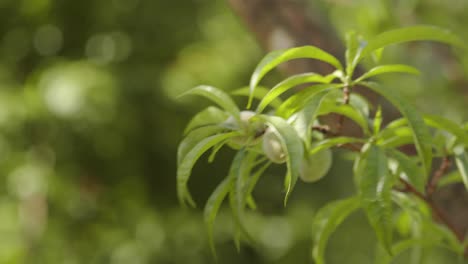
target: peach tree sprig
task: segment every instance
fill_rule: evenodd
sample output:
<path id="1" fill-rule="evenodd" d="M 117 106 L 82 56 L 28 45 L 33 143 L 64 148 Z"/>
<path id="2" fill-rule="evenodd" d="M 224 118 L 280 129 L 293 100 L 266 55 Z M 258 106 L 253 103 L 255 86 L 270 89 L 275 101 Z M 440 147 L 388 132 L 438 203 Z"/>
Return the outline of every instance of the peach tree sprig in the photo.
<path id="1" fill-rule="evenodd" d="M 286 173 L 284 177 L 285 205 L 298 179 L 308 182 L 314 182 L 325 176 L 332 164 L 331 148 L 343 147 L 355 153 L 354 169 L 355 195 L 345 199 L 329 203 L 318 211 L 312 223 L 313 241 L 312 256 L 317 264 L 325 263 L 324 254 L 327 241 L 332 232 L 352 213 L 359 209 L 364 211 L 382 246 L 387 252 L 379 257 L 380 263 L 389 263 L 393 257 L 411 247 L 433 245 L 446 247 L 463 256 L 466 247 L 465 235 L 460 233 L 447 219 L 431 199 L 434 189 L 444 186 L 438 182 L 463 182 L 468 191 L 468 126 L 458 124 L 441 116 L 421 114 L 414 106 L 392 89 L 369 79 L 382 74 L 396 73 L 419 74 L 418 69 L 404 64 L 377 65 L 358 77 L 354 77 L 355 69 L 362 60 L 379 57 L 386 46 L 405 42 L 425 40 L 441 42 L 464 49 L 463 43 L 453 34 L 440 28 L 429 26 L 416 26 L 387 31 L 366 41 L 353 33 L 348 34 L 346 41 L 345 66 L 334 56 L 314 46 L 305 46 L 271 52 L 262 59 L 252 74 L 249 86 L 233 91 L 233 95 L 248 96 L 248 104 L 242 111 L 226 92 L 211 86 L 197 86 L 183 95 L 198 95 L 208 98 L 216 104 L 205 109 L 194 116 L 187 126 L 185 136 L 178 148 L 177 190 L 179 201 L 184 205 L 196 206 L 187 187 L 193 165 L 205 153 L 211 149 L 210 162 L 224 145 L 237 150 L 227 175 L 213 192 L 206 203 L 204 213 L 211 247 L 214 254 L 213 227 L 216 216 L 224 200 L 228 200 L 239 234 L 248 240 L 253 240 L 244 224 L 243 214 L 247 207 L 256 209 L 252 193 L 260 177 L 272 163 L 286 164 Z M 311 72 L 291 76 L 270 88 L 258 86 L 263 77 L 280 64 L 291 60 L 304 58 L 320 60 L 333 66 L 335 70 L 326 76 Z M 365 87 L 381 95 L 399 110 L 402 117 L 382 127 L 382 112 L 379 105 L 377 111 L 370 111 L 375 107 L 365 98 L 353 92 L 355 86 Z M 400 209 L 399 213 L 411 216 L 415 230 L 400 235 L 401 240 L 394 242 L 394 205 Z M 354 121 L 362 131 L 362 137 L 341 136 L 341 127 L 344 117 Z M 338 114 L 338 132 L 319 122 L 319 117 L 331 113 Z M 432 174 L 432 164 L 434 158 L 442 158 L 447 162 L 454 161 L 457 169 L 450 171 L 447 163 Z M 410 156 L 400 151 L 399 147 L 409 144 L 415 146 L 418 155 Z M 280 96 L 299 85 L 308 86 L 285 99 Z M 430 210 L 438 217 L 441 224 L 436 223 L 431 216 Z M 254 98 L 258 100 L 255 110 L 252 109 Z M 240 239 L 236 236 L 237 245 Z"/>

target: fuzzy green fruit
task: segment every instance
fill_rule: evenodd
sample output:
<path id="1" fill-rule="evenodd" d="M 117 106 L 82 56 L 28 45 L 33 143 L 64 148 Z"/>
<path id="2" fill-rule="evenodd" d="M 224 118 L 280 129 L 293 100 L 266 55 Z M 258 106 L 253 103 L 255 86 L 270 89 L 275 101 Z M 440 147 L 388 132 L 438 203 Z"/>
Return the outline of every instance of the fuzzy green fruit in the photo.
<path id="1" fill-rule="evenodd" d="M 256 115 L 256 112 L 245 110 L 240 112 L 240 122 L 232 116 L 228 117 L 228 119 L 222 123 L 224 127 L 241 132 L 243 134 L 240 136 L 234 137 L 230 139 L 230 143 L 231 143 L 238 148 L 237 146 L 251 146 L 255 145 L 259 143 L 261 138 L 257 134 L 264 129 L 264 124 L 258 121 L 252 122 L 251 118 Z"/>
<path id="2" fill-rule="evenodd" d="M 287 160 L 287 156 L 281 144 L 281 142 L 277 135 L 271 129 L 267 129 L 264 135 L 263 136 L 263 142 L 262 147 L 263 151 L 265 154 L 270 160 L 271 161 L 275 163 L 283 163 Z"/>
<path id="3" fill-rule="evenodd" d="M 329 149 L 325 149 L 307 157 L 302 161 L 299 177 L 305 182 L 314 182 L 319 180 L 325 176 L 328 172 L 331 166 L 332 162 L 332 154 Z"/>

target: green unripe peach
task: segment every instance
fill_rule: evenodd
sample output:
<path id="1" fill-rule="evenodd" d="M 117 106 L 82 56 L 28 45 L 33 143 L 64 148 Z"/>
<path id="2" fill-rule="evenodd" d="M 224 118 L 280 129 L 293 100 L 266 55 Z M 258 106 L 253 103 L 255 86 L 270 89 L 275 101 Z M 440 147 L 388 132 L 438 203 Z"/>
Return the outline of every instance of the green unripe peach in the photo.
<path id="1" fill-rule="evenodd" d="M 231 138 L 231 142 L 235 145 L 242 146 L 251 146 L 255 145 L 260 142 L 260 137 L 256 134 L 264 129 L 264 124 L 259 121 L 252 122 L 251 118 L 256 115 L 256 113 L 248 110 L 240 111 L 240 116 L 239 121 L 232 116 L 228 117 L 227 121 L 224 121 L 222 125 L 227 128 L 241 132 L 243 135 Z"/>
<path id="2" fill-rule="evenodd" d="M 302 162 L 299 175 L 301 179 L 305 182 L 314 182 L 319 180 L 325 176 L 328 172 L 331 166 L 332 162 L 332 154 L 329 149 L 325 149 L 318 152 L 305 158 Z"/>
<path id="3" fill-rule="evenodd" d="M 275 163 L 283 163 L 287 160 L 287 155 L 284 150 L 281 144 L 281 142 L 277 135 L 271 129 L 267 129 L 264 135 L 263 136 L 263 142 L 262 147 L 263 151 L 265 154 L 270 160 L 271 161 Z"/>

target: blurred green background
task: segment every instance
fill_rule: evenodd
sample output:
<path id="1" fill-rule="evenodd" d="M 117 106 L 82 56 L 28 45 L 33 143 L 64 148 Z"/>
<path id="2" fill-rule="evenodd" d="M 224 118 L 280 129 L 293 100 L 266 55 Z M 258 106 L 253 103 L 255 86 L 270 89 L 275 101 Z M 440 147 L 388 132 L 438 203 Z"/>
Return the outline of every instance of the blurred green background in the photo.
<path id="1" fill-rule="evenodd" d="M 175 192 L 176 149 L 185 125 L 193 114 L 207 106 L 209 102 L 196 98 L 175 98 L 197 84 L 209 84 L 228 90 L 248 84 L 249 75 L 264 52 L 225 1 L 191 0 L 168 1 L 133 0 L 83 1 L 59 0 L 0 0 L 0 239 L 0 263 L 214 263 L 208 248 L 201 207 L 215 186 L 226 173 L 233 151 L 223 150 L 213 165 L 202 159 L 195 168 L 190 187 L 200 208 L 185 211 L 177 203 Z M 286 209 L 282 205 L 282 167 L 273 168 L 260 182 L 255 193 L 259 206 L 258 211 L 247 214 L 248 225 L 258 243 L 254 246 L 243 244 L 238 253 L 232 240 L 232 221 L 228 210 L 222 210 L 216 223 L 215 237 L 220 263 L 310 263 L 310 223 L 315 210 L 328 201 L 345 197 L 353 193 L 349 162 L 343 153 L 335 152 L 335 166 L 327 177 L 315 185 L 298 184 Z M 393 76 L 382 79 L 411 98 L 423 111 L 445 115 L 455 121 L 466 121 L 468 92 L 463 84 L 468 58 L 462 56 L 457 59 L 446 46 L 423 43 L 389 48 L 382 60 L 390 62 L 404 62 L 422 69 L 422 78 Z M 340 36 L 351 29 L 369 36 L 394 27 L 416 24 L 432 24 L 448 28 L 467 40 L 468 0 L 354 0 L 316 0 Z M 357 213 L 333 234 L 327 255 L 331 263 L 373 263 L 375 238 L 363 216 Z M 445 250 L 430 249 L 423 263 L 452 263 L 454 256 Z M 394 263 L 408 263 L 404 254 Z"/>

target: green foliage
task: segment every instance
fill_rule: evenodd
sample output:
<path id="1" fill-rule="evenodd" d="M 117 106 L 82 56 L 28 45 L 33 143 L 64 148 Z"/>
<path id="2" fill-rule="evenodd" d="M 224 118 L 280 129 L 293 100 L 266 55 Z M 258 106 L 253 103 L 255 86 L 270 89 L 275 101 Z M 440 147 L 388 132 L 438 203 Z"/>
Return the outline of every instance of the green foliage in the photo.
<path id="1" fill-rule="evenodd" d="M 256 110 L 246 124 L 256 128 L 240 131 L 240 127 L 227 127 L 213 135 L 213 131 L 225 124 L 217 108 L 209 108 L 196 115 L 189 124 L 190 130 L 197 125 L 208 125 L 202 128 L 194 129 L 192 133 L 202 129 L 209 132 L 201 132 L 194 136 L 188 135 L 179 146 L 178 189 L 180 203 L 191 202 L 186 186 L 193 165 L 203 152 L 221 142 L 242 132 L 248 137 L 256 139 L 263 138 L 263 148 L 258 147 L 260 143 L 242 143 L 232 163 L 228 177 L 218 186 L 209 199 L 205 208 L 205 219 L 211 240 L 214 220 L 223 200 L 228 194 L 235 222 L 240 234 L 252 241 L 243 223 L 244 210 L 248 201 L 253 201 L 252 192 L 260 176 L 271 163 L 286 163 L 286 174 L 284 178 L 285 204 L 294 188 L 302 167 L 306 167 L 307 171 L 322 170 L 322 164 L 311 162 L 310 158 L 321 159 L 315 155 L 329 155 L 330 149 L 344 147 L 354 153 L 354 177 L 357 195 L 343 200 L 329 203 L 316 214 L 312 224 L 314 242 L 313 257 L 317 264 L 325 263 L 325 247 L 332 232 L 354 211 L 362 208 L 381 245 L 386 251 L 380 261 L 387 264 L 395 256 L 408 248 L 422 246 L 430 242 L 420 237 L 421 232 L 412 232 L 399 236 L 400 241 L 394 242 L 394 213 L 403 211 L 415 218 L 417 229 L 440 234 L 432 237 L 437 241 L 429 244 L 450 248 L 459 254 L 463 253 L 463 238 L 458 235 L 455 230 L 440 226 L 427 217 L 424 202 L 434 207 L 430 198 L 432 164 L 434 158 L 443 153 L 454 156 L 458 169 L 457 178 L 467 183 L 468 161 L 466 151 L 468 135 L 463 127 L 448 119 L 434 115 L 423 115 L 396 91 L 377 82 L 366 80 L 387 73 L 402 73 L 419 74 L 418 70 L 410 66 L 398 64 L 378 65 L 353 80 L 353 74 L 360 61 L 371 54 L 381 54 L 387 45 L 418 40 L 429 40 L 463 46 L 458 38 L 446 30 L 427 26 L 416 26 L 385 32 L 367 41 L 352 33 L 347 36 L 346 71 L 336 58 L 322 50 L 309 46 L 271 52 L 258 64 L 251 78 L 249 89 L 243 88 L 233 93 L 249 97 L 247 108 L 251 106 L 254 97 L 259 100 Z M 318 59 L 333 65 L 337 70 L 325 76 L 314 73 L 307 73 L 291 76 L 269 89 L 257 86 L 266 74 L 281 63 L 298 58 Z M 371 117 L 370 109 L 374 108 L 366 99 L 353 93 L 356 86 L 362 86 L 379 94 L 395 107 L 403 117 L 386 125 L 383 121 L 384 113 L 380 105 Z M 211 99 L 224 109 L 226 115 L 239 116 L 239 109 L 227 95 L 214 87 L 200 86 L 187 93 L 202 95 Z M 342 125 L 340 119 L 346 117 L 362 128 L 362 135 L 356 138 L 341 135 L 340 127 L 335 131 L 328 126 L 321 125 L 321 117 L 330 114 L 339 115 L 338 127 Z M 297 86 L 312 83 L 319 83 L 305 88 L 283 101 L 278 99 L 282 94 Z M 397 148 L 403 145 L 413 145 L 417 151 L 418 156 L 408 156 Z M 432 141 L 432 134 L 442 130 L 450 132 L 440 140 Z M 262 114 L 268 105 L 272 108 L 268 113 Z M 418 203 L 411 202 L 418 199 L 423 199 Z M 266 157 L 271 162 L 264 163 Z M 408 202 L 414 205 L 408 208 Z M 324 171 L 317 179 L 323 177 Z M 258 168 L 259 163 L 265 164 Z"/>

